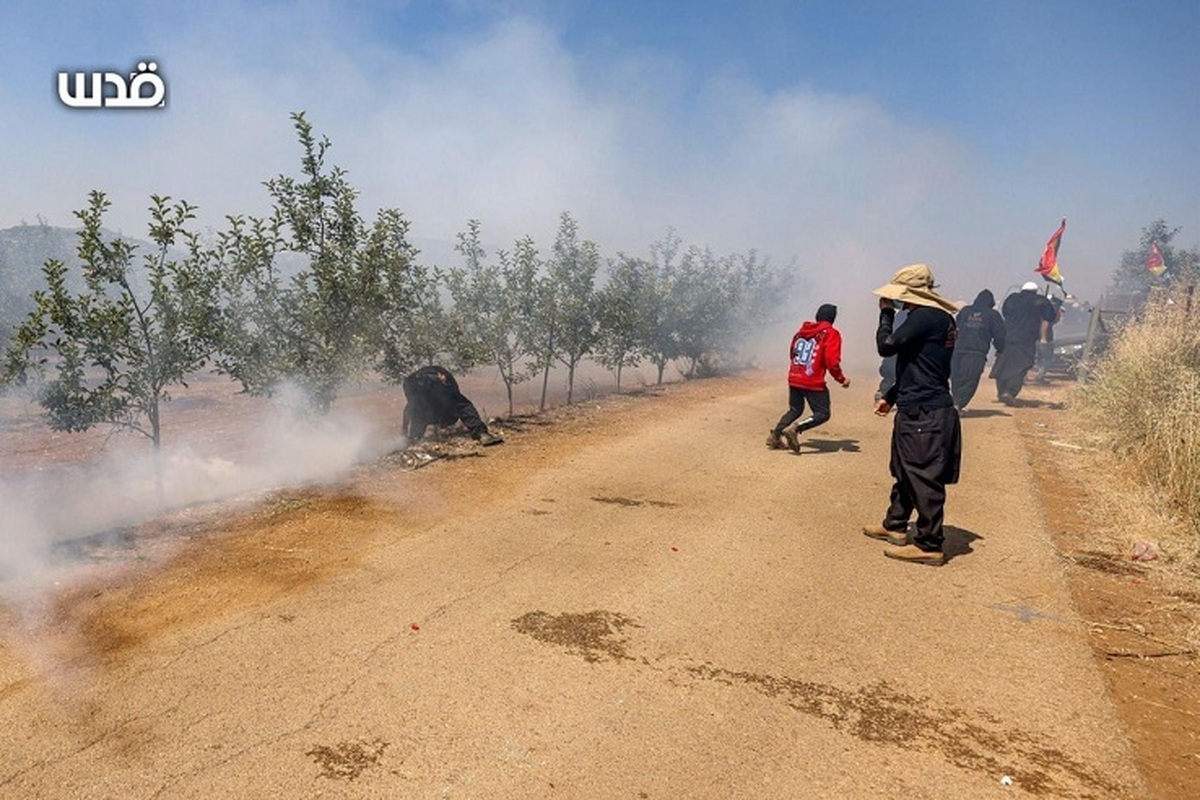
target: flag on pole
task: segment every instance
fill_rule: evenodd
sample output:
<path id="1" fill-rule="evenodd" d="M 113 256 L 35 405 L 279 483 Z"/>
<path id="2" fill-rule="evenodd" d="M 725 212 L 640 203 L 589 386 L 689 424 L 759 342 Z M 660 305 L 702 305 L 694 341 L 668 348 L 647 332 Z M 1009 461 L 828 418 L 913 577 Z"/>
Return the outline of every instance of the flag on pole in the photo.
<path id="1" fill-rule="evenodd" d="M 1152 242 L 1146 261 L 1146 267 L 1149 272 L 1156 277 L 1160 277 L 1166 270 L 1166 265 L 1159 248 L 1156 242 Z"/>
<path id="2" fill-rule="evenodd" d="M 1061 287 L 1063 283 L 1063 279 L 1058 267 L 1058 252 L 1062 236 L 1065 230 L 1066 218 L 1063 218 L 1059 228 L 1049 239 L 1035 272 L 1039 274 L 1047 281 L 1055 283 Z"/>

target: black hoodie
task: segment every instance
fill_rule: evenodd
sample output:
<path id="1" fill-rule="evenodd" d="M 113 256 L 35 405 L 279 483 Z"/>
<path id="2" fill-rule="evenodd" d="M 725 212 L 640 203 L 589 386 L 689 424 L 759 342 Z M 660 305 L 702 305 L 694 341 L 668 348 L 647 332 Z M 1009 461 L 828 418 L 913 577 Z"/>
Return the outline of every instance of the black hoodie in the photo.
<path id="1" fill-rule="evenodd" d="M 955 349 L 956 353 L 972 353 L 986 355 L 993 343 L 998 354 L 1004 351 L 1005 344 L 1005 325 L 1001 314 L 995 310 L 995 300 L 990 290 L 984 289 L 978 295 L 973 303 L 960 310 L 957 316 L 957 338 Z"/>

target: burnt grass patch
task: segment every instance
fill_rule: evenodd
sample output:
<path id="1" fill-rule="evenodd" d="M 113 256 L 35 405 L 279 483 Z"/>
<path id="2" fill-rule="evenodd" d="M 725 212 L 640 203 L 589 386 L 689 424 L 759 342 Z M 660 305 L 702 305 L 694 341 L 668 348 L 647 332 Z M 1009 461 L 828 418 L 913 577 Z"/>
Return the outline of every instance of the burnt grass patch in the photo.
<path id="1" fill-rule="evenodd" d="M 633 619 L 619 613 L 596 610 L 582 613 L 565 612 L 557 615 L 542 611 L 529 612 L 511 621 L 513 629 L 543 643 L 567 648 L 568 654 L 581 655 L 588 663 L 597 663 L 606 660 L 619 661 L 632 659 L 626 652 L 626 640 L 621 634 L 626 627 L 639 627 Z"/>
<path id="2" fill-rule="evenodd" d="M 371 741 L 345 741 L 332 745 L 318 745 L 305 752 L 321 769 L 321 777 L 352 781 L 359 777 L 364 771 L 378 763 L 389 744 L 380 740 Z"/>
<path id="3" fill-rule="evenodd" d="M 883 681 L 852 690 L 789 677 L 725 669 L 711 664 L 660 665 L 629 654 L 624 629 L 642 627 L 619 612 L 598 611 L 552 614 L 542 611 L 529 612 L 511 621 L 513 629 L 546 644 L 562 647 L 592 664 L 600 661 L 633 662 L 656 672 L 687 674 L 692 680 L 748 688 L 863 741 L 906 749 L 938 753 L 956 767 L 990 776 L 1008 775 L 1024 792 L 1042 797 L 1090 799 L 1123 796 L 1126 788 L 1098 773 L 1096 766 L 1076 758 L 1045 737 L 1005 725 L 1001 719 L 977 710 L 967 711 L 936 704 L 928 698 L 903 694 Z"/>
<path id="4" fill-rule="evenodd" d="M 781 700 L 794 710 L 825 721 L 863 741 L 940 753 L 951 763 L 961 768 L 990 775 L 1010 775 L 1017 786 L 1033 795 L 1060 798 L 1101 798 L 1122 796 L 1122 787 L 1097 774 L 1095 767 L 1074 758 L 1041 737 L 1020 730 L 1004 728 L 1000 721 L 986 714 L 939 707 L 924 699 L 897 692 L 884 681 L 853 690 L 790 678 L 727 670 L 708 664 L 685 668 L 693 678 L 730 685 L 744 685 L 770 698 Z"/>
<path id="5" fill-rule="evenodd" d="M 648 506 L 660 508 L 675 508 L 680 505 L 674 502 L 658 500 L 641 500 L 618 496 L 593 496 L 591 499 L 597 502 L 630 507 Z"/>

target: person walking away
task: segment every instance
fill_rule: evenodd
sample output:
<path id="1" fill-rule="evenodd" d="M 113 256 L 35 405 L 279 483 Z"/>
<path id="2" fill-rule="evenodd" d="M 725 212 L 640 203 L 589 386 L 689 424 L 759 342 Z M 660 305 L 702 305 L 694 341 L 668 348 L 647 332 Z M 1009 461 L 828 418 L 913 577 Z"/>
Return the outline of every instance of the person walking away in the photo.
<path id="1" fill-rule="evenodd" d="M 461 421 L 471 436 L 485 446 L 500 444 L 504 439 L 490 432 L 472 402 L 462 394 L 456 381 L 450 371 L 438 365 L 430 365 L 417 370 L 404 378 L 402 384 L 406 400 L 402 421 L 403 433 L 407 444 L 413 444 L 423 438 L 427 427 L 431 424 L 441 427 L 451 426 Z"/>
<path id="2" fill-rule="evenodd" d="M 784 439 L 792 452 L 799 453 L 799 435 L 823 424 L 831 418 L 830 396 L 825 377 L 827 372 L 846 389 L 851 385 L 841 368 L 842 336 L 834 326 L 838 307 L 832 304 L 823 304 L 818 309 L 814 321 L 805 321 L 793 336 L 789 349 L 790 366 L 788 375 L 789 395 L 789 407 L 768 435 L 767 446 L 772 449 L 782 449 Z M 807 405 L 813 411 L 809 417 L 800 419 Z"/>
<path id="3" fill-rule="evenodd" d="M 1023 387 L 1029 371 L 1034 365 L 1038 343 L 1045 343 L 1049 332 L 1049 324 L 1055 319 L 1055 311 L 1049 301 L 1039 293 L 1036 283 L 1029 281 L 1022 286 L 1021 290 L 1008 296 L 1003 303 L 1001 311 L 1005 322 L 1005 351 L 993 367 L 992 376 L 996 382 L 998 400 L 1006 405 L 1015 405 L 1016 399 Z"/>
<path id="4" fill-rule="evenodd" d="M 898 270 L 889 282 L 873 292 L 880 297 L 879 325 L 875 336 L 879 356 L 897 356 L 897 381 L 875 405 L 875 414 L 885 416 L 895 408 L 889 467 L 893 480 L 889 502 L 882 524 L 863 527 L 863 535 L 889 543 L 885 556 L 912 563 L 935 565 L 944 564 L 944 508 L 947 484 L 957 483 L 961 461 L 961 423 L 950 392 L 951 363 L 956 339 L 955 305 L 936 293 L 933 275 L 927 264 L 913 264 Z M 902 325 L 893 327 L 898 306 L 910 312 Z M 917 518 L 911 538 L 907 532 L 914 510 Z"/>
<path id="5" fill-rule="evenodd" d="M 1005 324 L 1000 312 L 996 310 L 994 296 L 990 290 L 982 289 L 971 304 L 963 308 L 956 317 L 957 336 L 951 364 L 951 392 L 954 406 L 961 412 L 975 395 L 987 361 L 989 351 L 994 345 L 998 359 L 1005 349 Z"/>

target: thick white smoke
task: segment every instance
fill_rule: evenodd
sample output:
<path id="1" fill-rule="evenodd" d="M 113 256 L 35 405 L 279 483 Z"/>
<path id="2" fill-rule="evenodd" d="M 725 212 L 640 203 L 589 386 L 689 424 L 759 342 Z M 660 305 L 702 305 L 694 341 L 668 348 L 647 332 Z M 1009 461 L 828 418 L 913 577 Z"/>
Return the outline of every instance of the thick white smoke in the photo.
<path id="1" fill-rule="evenodd" d="M 324 417 L 305 413 L 296 389 L 286 388 L 270 403 L 259 406 L 226 454 L 213 454 L 213 442 L 166 445 L 161 455 L 161 469 L 156 471 L 155 457 L 149 445 L 134 441 L 85 463 L 40 467 L 37 471 L 5 478 L 0 485 L 0 600 L 25 605 L 36 595 L 72 579 L 87 560 L 86 551 L 100 546 L 121 549 L 122 529 L 164 513 L 218 500 L 249 498 L 272 489 L 336 481 L 365 459 L 381 456 L 393 444 L 359 414 L 338 408 Z"/>

